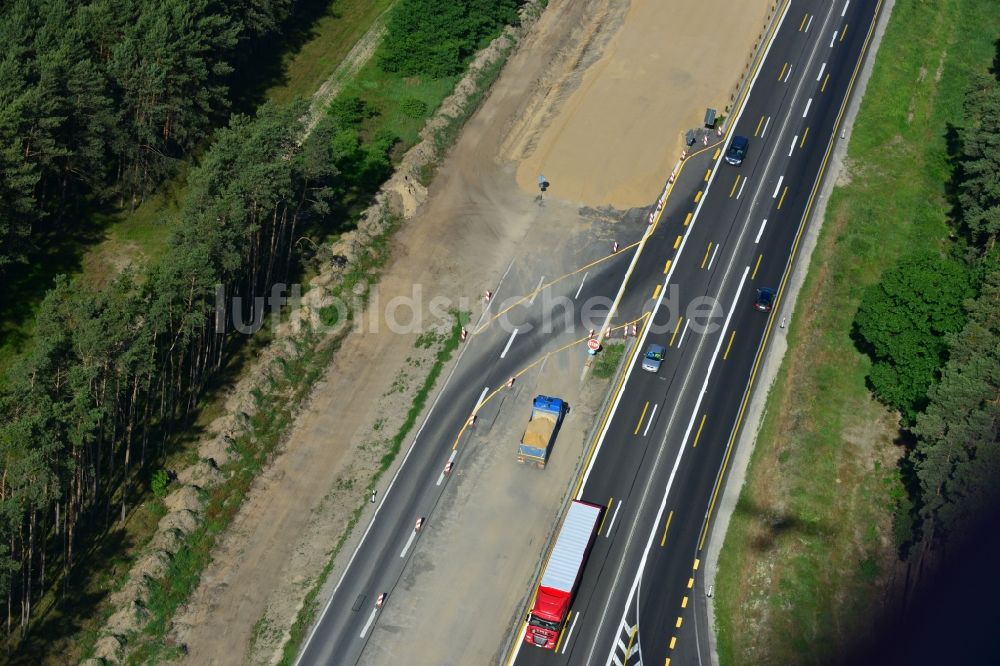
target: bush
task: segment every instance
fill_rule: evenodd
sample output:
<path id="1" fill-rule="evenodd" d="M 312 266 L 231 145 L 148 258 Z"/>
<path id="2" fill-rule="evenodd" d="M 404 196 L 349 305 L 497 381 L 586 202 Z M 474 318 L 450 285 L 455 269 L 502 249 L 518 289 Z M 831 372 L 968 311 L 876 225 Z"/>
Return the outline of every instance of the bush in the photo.
<path id="1" fill-rule="evenodd" d="M 166 496 L 168 486 L 170 481 L 168 473 L 164 470 L 160 469 L 153 474 L 151 481 L 151 489 L 154 495 L 158 498 L 162 498 Z"/>
<path id="2" fill-rule="evenodd" d="M 406 98 L 401 103 L 400 108 L 403 113 L 409 117 L 414 118 L 422 118 L 427 114 L 428 108 L 426 103 L 420 99 L 412 98 Z"/>

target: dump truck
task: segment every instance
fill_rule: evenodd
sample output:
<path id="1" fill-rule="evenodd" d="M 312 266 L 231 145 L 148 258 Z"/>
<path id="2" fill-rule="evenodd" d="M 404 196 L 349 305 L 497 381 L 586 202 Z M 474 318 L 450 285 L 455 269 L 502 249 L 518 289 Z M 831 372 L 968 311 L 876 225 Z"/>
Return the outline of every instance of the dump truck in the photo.
<path id="1" fill-rule="evenodd" d="M 544 467 L 566 410 L 566 404 L 561 398 L 539 395 L 534 399 L 532 410 L 527 427 L 519 445 L 517 457 L 518 462 L 534 461 L 540 469 Z"/>
<path id="2" fill-rule="evenodd" d="M 573 597 L 576 592 L 604 507 L 574 500 L 571 504 L 544 569 L 535 595 L 534 604 L 528 615 L 524 640 L 528 643 L 546 649 L 555 649 L 564 626 Z"/>

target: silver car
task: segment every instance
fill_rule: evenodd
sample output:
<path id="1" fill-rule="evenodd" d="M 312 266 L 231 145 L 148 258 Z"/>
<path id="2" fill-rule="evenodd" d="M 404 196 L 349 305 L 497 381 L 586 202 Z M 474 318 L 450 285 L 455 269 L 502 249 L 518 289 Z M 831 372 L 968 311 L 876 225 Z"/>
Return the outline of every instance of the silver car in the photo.
<path id="1" fill-rule="evenodd" d="M 665 349 L 663 346 L 656 344 L 650 344 L 644 357 L 642 363 L 642 369 L 654 373 L 658 372 L 664 357 Z"/>

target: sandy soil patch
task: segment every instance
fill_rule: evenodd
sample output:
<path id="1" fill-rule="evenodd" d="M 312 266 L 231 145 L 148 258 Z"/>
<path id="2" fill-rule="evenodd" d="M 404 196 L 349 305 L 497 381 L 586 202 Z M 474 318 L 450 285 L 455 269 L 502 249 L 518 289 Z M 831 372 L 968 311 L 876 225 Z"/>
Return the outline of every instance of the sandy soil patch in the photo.
<path id="1" fill-rule="evenodd" d="M 622 209 L 644 205 L 662 183 L 681 149 L 685 131 L 701 125 L 706 107 L 725 110 L 764 24 L 771 0 L 634 0 L 630 4 L 616 3 L 591 16 L 593 31 L 582 30 L 584 39 L 569 46 L 583 63 L 600 55 L 585 71 L 571 67 L 550 87 L 539 116 L 528 117 L 507 147 L 507 157 L 521 161 L 517 171 L 518 183 L 527 190 L 535 190 L 538 176 L 543 173 L 552 185 L 552 195 L 591 205 L 612 205 Z"/>

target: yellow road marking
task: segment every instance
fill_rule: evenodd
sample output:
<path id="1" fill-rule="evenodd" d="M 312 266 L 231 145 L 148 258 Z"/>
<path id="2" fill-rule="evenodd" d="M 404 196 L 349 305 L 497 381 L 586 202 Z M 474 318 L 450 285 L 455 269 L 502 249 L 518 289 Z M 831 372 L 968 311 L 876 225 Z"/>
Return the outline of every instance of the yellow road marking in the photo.
<path id="1" fill-rule="evenodd" d="M 699 568 L 700 560 L 697 558 L 695 558 L 694 562 L 693 569 L 696 570 Z"/>
<path id="2" fill-rule="evenodd" d="M 644 418 L 649 406 L 649 401 L 646 401 L 638 422 L 634 431 L 634 435 L 637 435 L 642 425 Z"/>
<path id="3" fill-rule="evenodd" d="M 670 659 L 668 656 L 665 661 L 665 666 L 670 666 Z"/>
<path id="4" fill-rule="evenodd" d="M 638 624 L 631 631 L 627 648 L 625 652 L 626 655 L 630 655 L 632 646 L 638 629 Z"/>
<path id="5" fill-rule="evenodd" d="M 682 235 L 678 235 L 675 241 L 674 245 L 674 249 L 677 249 L 681 243 L 682 239 Z"/>
<path id="6" fill-rule="evenodd" d="M 846 36 L 848 29 L 848 24 L 845 24 L 840 36 L 839 41 L 843 42 L 845 36 Z"/>
<path id="7" fill-rule="evenodd" d="M 704 177 L 704 181 L 707 182 L 709 180 L 711 173 L 711 169 L 707 169 Z"/>
<path id="8" fill-rule="evenodd" d="M 571 272 L 556 278 L 550 282 L 543 285 L 534 291 L 523 296 L 515 302 L 503 310 L 494 315 L 484 324 L 475 331 L 473 331 L 473 335 L 477 334 L 479 330 L 483 329 L 490 323 L 527 300 L 561 281 L 586 270 L 600 263 L 616 257 L 618 253 L 614 253 L 601 258 L 587 264 Z M 640 244 L 641 240 L 619 249 L 619 253 L 626 251 Z"/>
<path id="9" fill-rule="evenodd" d="M 699 551 L 703 549 L 720 489 L 744 415 L 762 358 L 762 352 L 758 352 L 736 421 L 731 433 L 730 439 L 703 524 L 702 533 L 698 546 Z M 828 144 L 819 172 L 802 216 L 802 220 L 808 219 L 833 148 L 832 137 Z M 864 59 L 858 58 L 839 111 L 834 126 L 835 131 L 840 124 L 847 106 L 850 94 Z M 789 260 L 789 265 L 794 261 L 804 228 L 801 222 L 795 238 Z M 876 24 L 873 19 L 860 53 L 865 53 L 871 40 Z M 773 326 L 773 319 L 769 319 L 764 338 L 759 350 L 765 349 Z M 777 291 L 775 306 L 779 304 L 782 291 L 788 280 L 787 270 Z M 873 16 L 878 17 L 883 0 L 878 1 Z"/>
<path id="10" fill-rule="evenodd" d="M 788 67 L 788 63 L 786 61 L 783 66 L 778 78 L 780 82 L 783 78 Z"/>
<path id="11" fill-rule="evenodd" d="M 689 578 L 687 586 L 688 589 L 692 589 L 694 584 L 694 580 L 693 578 Z"/>
<path id="12" fill-rule="evenodd" d="M 830 77 L 830 73 L 827 73 L 824 79 L 823 83 L 821 87 L 821 92 L 825 92 L 825 89 L 827 84 Z"/>
<path id="13" fill-rule="evenodd" d="M 740 180 L 740 176 L 738 175 L 737 175 L 728 198 L 732 198 L 735 192 Z"/>
<path id="14" fill-rule="evenodd" d="M 657 284 L 654 290 L 653 296 L 652 297 L 654 300 L 659 296 L 662 286 L 661 284 Z"/>
<path id="15" fill-rule="evenodd" d="M 664 276 L 665 275 L 667 274 L 672 264 L 672 259 L 668 259 L 666 263 L 663 272 Z"/>
<path id="16" fill-rule="evenodd" d="M 681 608 L 686 608 L 688 601 L 688 597 L 686 596 L 684 596 L 682 600 Z"/>
<path id="17" fill-rule="evenodd" d="M 788 190 L 788 186 L 786 186 L 783 191 L 776 209 L 780 210 Z"/>
<path id="18" fill-rule="evenodd" d="M 762 258 L 762 254 L 760 254 L 755 265 L 751 278 L 752 280 L 756 278 L 755 277 L 759 268 Z"/>
<path id="19" fill-rule="evenodd" d="M 676 621 L 675 628 L 680 628 L 682 624 L 682 617 L 678 616 L 678 617 Z"/>
<path id="20" fill-rule="evenodd" d="M 755 130 L 754 135 L 754 136 L 758 136 L 758 135 L 766 117 L 762 115 Z"/>
<path id="21" fill-rule="evenodd" d="M 721 153 L 721 148 L 716 148 L 715 152 L 714 152 L 712 160 L 714 161 L 717 160 Z"/>
<path id="22" fill-rule="evenodd" d="M 668 346 L 672 346 L 679 330 L 681 322 L 683 321 L 683 317 L 679 317 Z"/>
<path id="23" fill-rule="evenodd" d="M 685 218 L 684 225 L 685 227 L 689 225 L 690 221 L 692 220 L 693 214 L 692 212 L 687 213 L 687 214 Z"/>
<path id="24" fill-rule="evenodd" d="M 697 203 L 699 202 L 702 196 L 703 192 L 704 191 L 698 191 L 695 196 L 694 198 L 694 202 Z"/>
<path id="25" fill-rule="evenodd" d="M 808 13 L 806 13 L 803 17 L 801 22 L 800 24 L 799 31 L 803 31 L 807 18 L 808 20 Z"/>
<path id="26" fill-rule="evenodd" d="M 692 447 L 695 448 L 698 442 L 707 417 L 707 412 L 702 418 L 694 439 L 693 442 Z"/>
<path id="27" fill-rule="evenodd" d="M 809 132 L 809 128 L 807 127 L 804 132 L 802 138 L 800 142 L 800 149 L 803 147 Z"/>
<path id="28" fill-rule="evenodd" d="M 665 542 L 667 535 L 672 519 L 673 511 L 670 511 L 666 522 L 664 531 L 663 536 L 661 540 L 661 547 L 665 546 Z"/>
<path id="29" fill-rule="evenodd" d="M 676 636 L 675 636 L 671 638 L 670 643 L 669 645 L 670 649 L 674 649 L 676 644 Z"/>
<path id="30" fill-rule="evenodd" d="M 598 531 L 598 535 L 602 534 L 603 527 L 611 508 L 613 504 L 614 498 L 610 496 L 608 504 L 601 521 Z"/>
<path id="31" fill-rule="evenodd" d="M 712 242 L 709 242 L 707 247 L 706 252 L 700 267 L 704 269 L 709 257 L 713 244 Z"/>
<path id="32" fill-rule="evenodd" d="M 727 360 L 728 355 L 730 351 L 735 335 L 735 330 L 733 330 L 726 348 L 726 350 L 723 356 L 723 360 Z"/>

